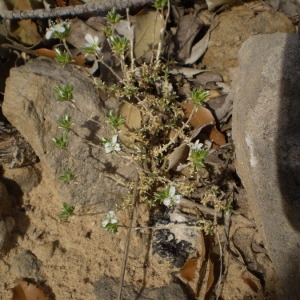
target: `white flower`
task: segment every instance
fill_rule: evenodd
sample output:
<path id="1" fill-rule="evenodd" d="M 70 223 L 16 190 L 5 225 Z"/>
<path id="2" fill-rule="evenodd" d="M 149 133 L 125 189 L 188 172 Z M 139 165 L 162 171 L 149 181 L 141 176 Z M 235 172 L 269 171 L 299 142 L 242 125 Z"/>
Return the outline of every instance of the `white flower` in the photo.
<path id="1" fill-rule="evenodd" d="M 104 148 L 105 146 L 105 151 L 106 153 L 110 153 L 114 151 L 118 152 L 121 151 L 121 148 L 119 143 L 117 143 L 118 135 L 114 135 L 111 140 L 112 141 L 108 141 L 104 140 L 105 143 Z"/>
<path id="2" fill-rule="evenodd" d="M 189 143 L 188 145 L 192 151 L 193 150 L 199 151 L 203 146 L 203 144 L 198 142 L 200 141 L 198 140 L 194 143 Z"/>
<path id="3" fill-rule="evenodd" d="M 68 30 L 70 29 L 70 23 L 68 21 L 64 21 L 64 22 L 57 24 L 53 23 L 50 28 L 47 29 L 46 36 L 45 34 L 46 39 L 50 39 L 54 33 L 60 33 L 60 34 L 64 33 Z"/>
<path id="4" fill-rule="evenodd" d="M 168 197 L 163 200 L 163 203 L 165 206 L 169 206 L 175 203 L 178 204 L 182 201 L 181 200 L 182 196 L 180 195 L 175 195 L 175 193 L 176 191 L 174 186 L 170 186 L 168 194 Z"/>
<path id="5" fill-rule="evenodd" d="M 100 42 L 98 37 L 97 36 L 93 37 L 92 36 L 91 34 L 87 34 L 86 33 L 85 38 L 88 43 L 86 44 L 85 45 L 86 48 L 91 48 L 96 51 L 97 51 L 97 52 L 101 50 L 100 46 Z"/>
<path id="6" fill-rule="evenodd" d="M 106 218 L 102 223 L 102 227 L 104 227 L 104 228 L 109 224 L 115 224 L 119 222 L 118 218 L 116 216 L 114 211 L 110 211 L 106 214 Z"/>

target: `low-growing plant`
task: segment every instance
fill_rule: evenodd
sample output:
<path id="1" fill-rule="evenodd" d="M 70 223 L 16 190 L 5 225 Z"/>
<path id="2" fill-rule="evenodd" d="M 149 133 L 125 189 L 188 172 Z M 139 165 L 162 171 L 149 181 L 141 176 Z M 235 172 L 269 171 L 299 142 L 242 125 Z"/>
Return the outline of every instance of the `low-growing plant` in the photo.
<path id="1" fill-rule="evenodd" d="M 172 210 L 174 206 L 181 204 L 184 198 L 189 196 L 201 186 L 205 186 L 205 182 L 198 180 L 199 174 L 207 167 L 206 160 L 211 151 L 204 143 L 202 139 L 192 138 L 191 120 L 199 108 L 205 104 L 209 96 L 208 92 L 200 88 L 192 90 L 188 97 L 194 106 L 189 118 L 185 116 L 178 96 L 171 82 L 168 67 L 171 62 L 164 62 L 161 58 L 161 42 L 157 45 L 156 54 L 149 63 L 137 64 L 133 55 L 133 42 L 116 33 L 116 25 L 123 17 L 113 9 L 106 16 L 106 25 L 104 32 L 113 55 L 120 64 L 122 75 L 103 60 L 102 45 L 98 37 L 87 34 L 85 38 L 86 42 L 82 50 L 85 55 L 94 55 L 97 62 L 103 64 L 117 79 L 118 83 L 110 84 L 94 78 L 95 87 L 104 91 L 135 107 L 141 115 L 141 126 L 125 131 L 129 141 L 120 140 L 122 128 L 126 128 L 126 119 L 117 113 L 110 111 L 106 120 L 113 130 L 112 136 L 97 136 L 103 145 L 96 145 L 82 137 L 82 141 L 96 147 L 103 147 L 107 155 L 120 155 L 136 167 L 136 180 L 129 183 L 123 184 L 128 186 L 128 193 L 124 198 L 123 204 L 116 208 L 118 214 L 127 211 L 138 209 L 139 203 L 148 203 L 149 209 L 163 207 L 167 210 Z M 47 38 L 57 38 L 62 39 L 65 50 L 56 49 L 56 59 L 60 64 L 64 65 L 72 61 L 72 57 L 66 43 L 66 38 L 71 29 L 69 23 L 53 24 L 47 32 Z M 231 213 L 232 205 L 223 200 L 223 195 L 217 187 L 209 188 L 201 200 L 202 205 L 213 207 L 215 212 L 220 211 Z M 56 147 L 62 149 L 67 149 L 70 135 L 80 137 L 71 127 L 73 123 L 71 115 L 67 114 L 57 122 L 58 128 L 63 130 L 60 136 L 52 139 Z M 178 169 L 173 167 L 165 168 L 167 161 L 182 144 L 188 151 L 184 164 L 178 157 L 180 167 L 186 168 L 191 176 L 176 180 Z M 54 89 L 56 102 L 72 101 L 72 106 L 80 113 L 84 113 L 74 104 L 74 85 L 70 83 L 66 85 L 56 85 Z M 132 222 L 128 225 L 121 224 L 113 209 L 106 213 L 101 227 L 116 235 L 120 228 L 126 228 L 130 231 L 132 227 Z M 214 223 L 211 219 L 201 218 L 186 225 L 202 230 L 208 235 L 214 234 L 216 226 L 216 217 Z M 164 12 L 168 0 L 155 0 L 154 6 L 157 10 L 157 14 L 167 22 Z M 60 218 L 66 219 L 73 215 L 75 207 L 64 202 Z M 58 180 L 69 183 L 76 177 L 68 167 Z M 176 227 L 183 224 L 171 224 Z M 91 168 L 97 167 L 91 164 Z"/>
<path id="2" fill-rule="evenodd" d="M 64 202 L 62 203 L 62 207 L 63 207 L 61 212 L 59 216 L 60 219 L 67 219 L 72 216 L 73 216 L 75 208 L 76 207 L 71 205 Z"/>

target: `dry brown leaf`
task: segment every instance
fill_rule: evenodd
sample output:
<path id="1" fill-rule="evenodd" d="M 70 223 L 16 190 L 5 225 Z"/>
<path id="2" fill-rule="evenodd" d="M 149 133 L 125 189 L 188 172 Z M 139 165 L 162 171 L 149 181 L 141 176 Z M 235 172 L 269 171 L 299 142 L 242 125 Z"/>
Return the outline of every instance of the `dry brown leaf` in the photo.
<path id="1" fill-rule="evenodd" d="M 176 169 L 177 166 L 181 163 L 185 163 L 188 156 L 189 150 L 189 145 L 188 147 L 187 143 L 184 143 L 179 146 L 180 147 L 175 148 L 165 161 L 166 165 L 165 166 L 166 171 L 168 171 L 172 169 Z"/>
<path id="2" fill-rule="evenodd" d="M 209 139 L 213 141 L 213 148 L 216 148 L 225 144 L 226 144 L 226 139 L 224 135 L 219 131 L 217 129 L 215 125 L 215 119 L 212 114 L 208 109 L 204 107 L 200 107 L 194 114 L 191 119 L 190 123 L 194 128 L 198 128 L 206 124 L 212 122 L 214 125 L 208 130 Z M 186 117 L 189 118 L 193 110 L 194 106 L 192 103 L 185 103 L 181 105 L 183 109 Z M 206 128 L 203 130 L 207 130 Z"/>
<path id="3" fill-rule="evenodd" d="M 31 20 L 22 20 L 18 21 L 11 21 L 10 24 L 10 32 L 9 34 L 20 42 L 20 43 L 28 45 L 34 45 L 38 43 L 41 39 L 41 37 L 39 33 L 38 32 L 36 24 Z M 15 1 L 11 0 L 7 0 L 6 3 L 8 7 L 13 7 L 14 10 L 32 10 L 32 8 L 30 0 Z"/>
<path id="4" fill-rule="evenodd" d="M 158 12 L 147 9 L 145 9 L 137 15 L 135 17 L 136 22 L 135 27 L 135 31 L 134 54 L 137 59 L 138 58 L 144 55 L 148 50 L 154 50 L 157 46 L 160 40 L 161 36 L 161 32 L 165 26 L 165 22 L 162 16 Z"/>
<path id="5" fill-rule="evenodd" d="M 188 260 L 180 270 L 179 273 L 180 276 L 187 281 L 191 281 L 195 279 L 196 275 L 197 266 L 198 258 L 192 258 Z"/>
<path id="6" fill-rule="evenodd" d="M 13 288 L 13 299 L 11 300 L 49 300 L 49 299 L 42 290 L 35 285 L 23 280 L 17 279 L 18 284 L 17 286 Z"/>
<path id="7" fill-rule="evenodd" d="M 56 52 L 53 50 L 45 48 L 39 48 L 41 49 L 31 50 L 30 49 L 30 53 L 37 55 L 54 59 L 56 56 Z M 86 62 L 83 56 L 74 56 L 72 59 L 74 60 L 76 64 L 81 66 L 85 66 L 85 62 Z"/>
<path id="8" fill-rule="evenodd" d="M 126 143 L 129 142 L 133 143 L 134 141 L 134 137 L 130 134 L 130 130 L 133 129 L 137 129 L 141 128 L 142 123 L 142 119 L 140 110 L 135 106 L 129 103 L 125 102 L 121 107 L 119 113 L 120 117 L 121 117 L 125 118 L 125 122 L 120 128 L 121 132 L 119 136 L 122 142 Z"/>

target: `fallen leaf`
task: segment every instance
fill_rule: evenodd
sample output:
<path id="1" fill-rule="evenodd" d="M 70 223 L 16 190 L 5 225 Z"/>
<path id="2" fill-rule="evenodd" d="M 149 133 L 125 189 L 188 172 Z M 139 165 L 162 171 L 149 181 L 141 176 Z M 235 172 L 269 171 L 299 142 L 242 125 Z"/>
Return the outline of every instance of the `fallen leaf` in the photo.
<path id="1" fill-rule="evenodd" d="M 196 76 L 194 82 L 203 86 L 205 86 L 210 82 L 221 82 L 223 80 L 221 75 L 219 73 L 212 71 L 209 71 L 202 73 Z"/>
<path id="2" fill-rule="evenodd" d="M 126 37 L 130 42 L 134 41 L 134 28 L 135 27 L 131 26 L 130 22 L 123 20 L 120 21 L 120 22 L 116 24 L 116 32 L 120 35 Z"/>
<path id="3" fill-rule="evenodd" d="M 125 123 L 121 126 L 120 127 L 120 131 L 121 131 L 119 136 L 122 142 L 126 143 L 130 142 L 132 143 L 135 141 L 133 136 L 130 131 L 133 129 L 137 129 L 141 128 L 142 123 L 142 119 L 141 112 L 137 107 L 129 103 L 126 102 L 120 107 L 119 116 L 125 118 Z"/>
<path id="4" fill-rule="evenodd" d="M 190 57 L 192 45 L 196 36 L 199 32 L 201 29 L 203 25 L 203 23 L 200 18 L 197 17 L 197 15 L 192 15 L 188 14 L 184 16 L 180 19 L 180 20 L 177 31 L 173 39 L 174 41 L 175 48 L 174 50 L 176 59 L 181 62 L 185 61 Z"/>
<path id="5" fill-rule="evenodd" d="M 166 171 L 168 171 L 174 169 L 181 163 L 185 163 L 189 153 L 189 147 L 185 142 L 178 147 L 176 147 L 166 159 L 165 162 Z"/>
<path id="6" fill-rule="evenodd" d="M 38 43 L 41 39 L 41 37 L 39 33 L 38 32 L 36 24 L 31 20 L 22 20 L 18 21 L 11 21 L 10 24 L 10 30 L 9 34 L 16 39 L 21 43 L 27 45 L 34 45 Z M 31 1 L 29 0 L 18 1 L 8 0 L 10 1 L 6 1 L 7 6 L 9 7 L 13 7 L 13 10 L 32 10 Z"/>
<path id="7" fill-rule="evenodd" d="M 135 16 L 136 23 L 135 24 L 135 35 L 134 50 L 134 54 L 137 59 L 142 56 L 148 51 L 151 50 L 151 51 L 156 49 L 159 42 L 161 38 L 161 32 L 165 26 L 165 22 L 162 16 L 158 12 L 147 9 L 145 9 Z"/>
<path id="8" fill-rule="evenodd" d="M 208 109 L 204 107 L 200 107 L 194 114 L 191 119 L 190 123 L 194 128 L 198 128 L 201 127 L 206 124 L 212 122 L 213 126 L 205 128 L 204 130 L 207 130 L 207 134 L 209 135 L 209 139 L 213 141 L 213 148 L 216 148 L 225 144 L 226 144 L 226 139 L 224 135 L 219 131 L 217 129 L 215 125 L 216 124 L 215 119 L 212 114 Z M 185 114 L 185 118 L 189 118 L 194 107 L 195 106 L 191 103 L 184 103 L 185 104 L 181 104 Z"/>
<path id="9" fill-rule="evenodd" d="M 18 284 L 17 286 L 13 288 L 13 296 L 12 300 L 49 300 L 49 299 L 41 289 L 36 286 L 36 285 L 23 280 L 17 279 Z"/>
<path id="10" fill-rule="evenodd" d="M 105 35 L 103 31 L 98 31 L 93 28 L 89 26 L 83 21 L 77 18 L 71 21 L 71 30 L 67 38 L 67 42 L 72 45 L 76 48 L 81 50 L 86 44 L 87 42 L 85 38 L 85 34 L 89 34 L 93 37 L 96 37 L 95 36 L 99 38 L 99 42 L 103 45 L 104 41 L 106 40 Z"/>
<path id="11" fill-rule="evenodd" d="M 180 270 L 179 273 L 180 276 L 187 281 L 192 281 L 195 279 L 196 275 L 197 265 L 198 259 L 196 258 L 192 258 L 188 260 Z"/>
<path id="12" fill-rule="evenodd" d="M 196 62 L 206 51 L 208 46 L 210 35 L 210 29 L 203 38 L 197 43 L 192 47 L 191 53 L 189 57 L 184 62 L 184 64 L 192 64 Z"/>
<path id="13" fill-rule="evenodd" d="M 41 49 L 31 50 L 30 49 L 30 53 L 36 55 L 37 55 L 54 59 L 56 56 L 56 52 L 53 50 L 45 48 L 39 48 Z M 81 66 L 85 66 L 85 62 L 86 62 L 83 56 L 74 56 L 72 58 L 76 64 Z"/>
<path id="14" fill-rule="evenodd" d="M 182 74 L 186 77 L 189 78 L 191 78 L 198 74 L 205 72 L 208 72 L 208 70 L 204 70 L 191 68 L 179 66 L 174 65 L 169 67 L 169 73 L 173 75 Z"/>

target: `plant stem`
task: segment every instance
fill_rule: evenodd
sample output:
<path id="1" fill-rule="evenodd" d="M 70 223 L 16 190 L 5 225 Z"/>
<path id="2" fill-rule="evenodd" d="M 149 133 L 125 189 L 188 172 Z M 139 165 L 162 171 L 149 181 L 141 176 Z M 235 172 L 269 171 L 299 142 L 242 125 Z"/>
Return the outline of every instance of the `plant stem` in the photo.
<path id="1" fill-rule="evenodd" d="M 138 195 L 138 187 L 139 177 L 140 176 L 136 175 L 135 184 L 133 194 L 133 208 L 130 215 L 130 226 L 127 233 L 125 249 L 123 257 L 121 271 L 121 275 L 120 279 L 118 295 L 117 300 L 121 300 L 122 294 L 123 285 L 125 273 L 125 270 L 128 256 L 130 241 L 131 230 L 133 223 L 134 215 L 135 217 L 136 206 Z"/>

